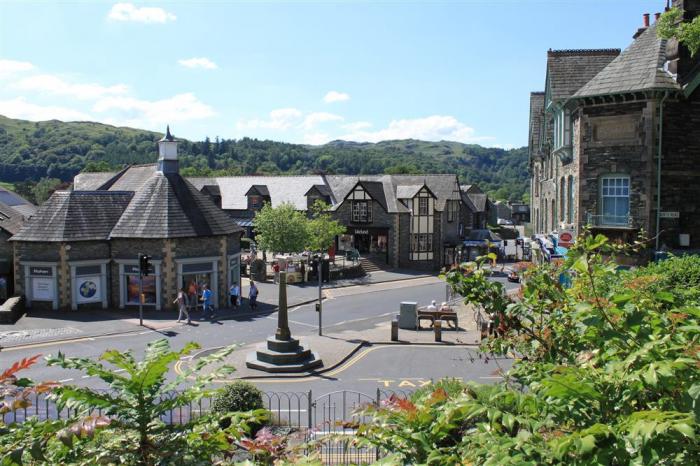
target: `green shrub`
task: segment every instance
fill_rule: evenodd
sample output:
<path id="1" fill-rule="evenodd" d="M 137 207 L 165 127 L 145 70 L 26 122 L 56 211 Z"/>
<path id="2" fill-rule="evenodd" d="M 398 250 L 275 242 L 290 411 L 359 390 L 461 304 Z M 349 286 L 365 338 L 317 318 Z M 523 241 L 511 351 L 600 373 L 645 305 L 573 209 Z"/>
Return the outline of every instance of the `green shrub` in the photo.
<path id="1" fill-rule="evenodd" d="M 221 389 L 215 398 L 212 407 L 212 411 L 216 413 L 243 412 L 264 408 L 263 402 L 262 392 L 252 384 L 248 382 L 239 380 L 227 385 Z"/>
<path id="2" fill-rule="evenodd" d="M 619 282 L 616 291 L 621 291 L 625 289 L 645 289 L 652 293 L 663 291 L 672 293 L 676 299 L 676 305 L 695 305 L 700 304 L 700 256 L 692 255 L 674 256 L 667 259 L 623 274 L 623 280 Z"/>

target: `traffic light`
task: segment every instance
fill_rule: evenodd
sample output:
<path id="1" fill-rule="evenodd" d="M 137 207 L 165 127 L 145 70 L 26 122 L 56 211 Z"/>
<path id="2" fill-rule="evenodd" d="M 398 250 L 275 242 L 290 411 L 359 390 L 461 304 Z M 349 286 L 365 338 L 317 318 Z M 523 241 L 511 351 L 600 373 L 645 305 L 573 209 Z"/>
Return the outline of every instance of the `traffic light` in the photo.
<path id="1" fill-rule="evenodd" d="M 151 265 L 150 262 L 151 257 L 147 255 L 143 254 L 139 254 L 138 258 L 139 260 L 139 266 L 140 274 L 143 276 L 148 276 L 152 271 Z"/>

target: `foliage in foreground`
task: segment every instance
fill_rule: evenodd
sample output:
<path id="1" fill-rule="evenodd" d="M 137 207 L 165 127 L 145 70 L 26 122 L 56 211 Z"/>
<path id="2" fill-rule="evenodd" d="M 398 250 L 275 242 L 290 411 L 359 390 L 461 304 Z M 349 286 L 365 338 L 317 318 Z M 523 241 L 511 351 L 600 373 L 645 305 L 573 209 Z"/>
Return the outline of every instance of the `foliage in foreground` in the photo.
<path id="1" fill-rule="evenodd" d="M 660 38 L 669 39 L 674 38 L 687 47 L 692 57 L 700 50 L 700 16 L 695 17 L 690 21 L 682 21 L 683 12 L 678 8 L 674 7 L 663 13 L 658 21 L 657 32 Z"/>
<path id="2" fill-rule="evenodd" d="M 498 334 L 484 345 L 485 349 L 501 356 L 513 351 L 520 356 L 502 384 L 487 386 L 468 383 L 455 388 L 456 381 L 421 393 L 409 400 L 393 398 L 383 406 L 367 408 L 374 421 L 360 428 L 359 439 L 364 444 L 378 446 L 390 455 L 384 463 L 445 465 L 469 463 L 494 465 L 511 464 L 607 464 L 611 465 L 700 464 L 700 447 L 697 440 L 700 391 L 700 309 L 697 301 L 678 301 L 670 284 L 664 290 L 649 285 L 649 281 L 637 275 L 619 272 L 612 257 L 625 251 L 624 247 L 610 244 L 604 236 L 582 236 L 562 266 L 540 266 L 527 273 L 522 298 L 516 301 L 493 295 L 493 287 L 482 272 L 465 275 L 457 270 L 446 277 L 455 290 L 468 293 L 467 299 L 479 297 L 484 308 L 495 311 L 501 321 Z M 560 273 L 572 275 L 572 286 L 566 289 L 559 284 Z M 624 280 L 623 287 L 606 287 L 601 284 Z"/>

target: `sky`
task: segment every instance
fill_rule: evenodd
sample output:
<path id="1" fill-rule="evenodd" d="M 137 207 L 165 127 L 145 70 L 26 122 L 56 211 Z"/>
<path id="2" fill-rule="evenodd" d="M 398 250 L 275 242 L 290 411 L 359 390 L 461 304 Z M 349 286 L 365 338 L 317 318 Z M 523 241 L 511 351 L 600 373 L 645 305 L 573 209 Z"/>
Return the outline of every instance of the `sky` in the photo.
<path id="1" fill-rule="evenodd" d="M 192 140 L 251 137 L 304 144 L 321 144 L 338 139 L 374 142 L 393 139 L 447 140 L 509 148 L 527 145 L 530 91 L 544 90 L 547 49 L 627 48 L 645 12 L 663 11 L 665 0 L 493 0 L 415 1 L 176 1 L 139 2 L 89 1 L 0 1 L 0 115 L 30 120 L 94 121 L 163 132 L 168 123 L 174 135 Z"/>

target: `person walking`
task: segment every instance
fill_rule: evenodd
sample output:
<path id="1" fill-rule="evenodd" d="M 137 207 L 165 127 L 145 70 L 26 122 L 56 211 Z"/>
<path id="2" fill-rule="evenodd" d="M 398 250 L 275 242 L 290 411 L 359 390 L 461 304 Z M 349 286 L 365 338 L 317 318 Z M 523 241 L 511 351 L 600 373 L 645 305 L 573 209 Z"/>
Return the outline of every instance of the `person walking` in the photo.
<path id="1" fill-rule="evenodd" d="M 202 295 L 201 299 L 203 302 L 203 312 L 201 320 L 205 320 L 208 317 L 213 320 L 215 317 L 214 306 L 213 308 L 212 300 L 213 292 L 209 288 L 207 284 L 202 285 Z"/>
<path id="2" fill-rule="evenodd" d="M 179 313 L 177 321 L 179 323 L 183 318 L 187 317 L 187 325 L 191 324 L 191 320 L 190 315 L 188 311 L 188 298 L 186 293 L 184 287 L 179 290 L 177 297 L 172 303 L 178 305 Z"/>
<path id="3" fill-rule="evenodd" d="M 238 284 L 239 283 L 233 283 L 229 291 L 230 295 L 230 299 L 231 305 L 234 309 L 238 309 L 238 302 L 240 295 L 240 288 Z"/>
<path id="4" fill-rule="evenodd" d="M 257 308 L 257 300 L 258 294 L 259 292 L 257 287 L 253 281 L 250 282 L 249 296 L 250 306 L 252 310 L 256 310 Z"/>

